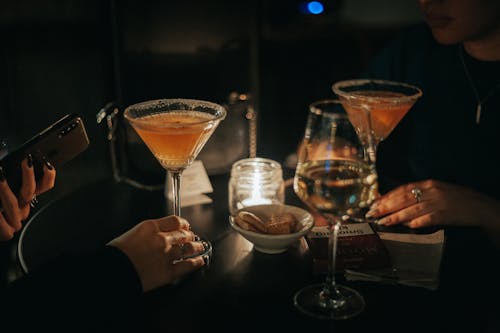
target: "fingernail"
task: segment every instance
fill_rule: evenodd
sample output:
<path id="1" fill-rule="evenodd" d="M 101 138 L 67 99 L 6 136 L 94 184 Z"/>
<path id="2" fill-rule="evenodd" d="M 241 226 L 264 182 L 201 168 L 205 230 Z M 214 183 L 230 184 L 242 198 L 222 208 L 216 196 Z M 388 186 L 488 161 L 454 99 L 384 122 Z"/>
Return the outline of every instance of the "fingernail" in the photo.
<path id="1" fill-rule="evenodd" d="M 370 218 L 378 215 L 378 212 L 377 207 L 379 206 L 379 202 L 378 201 L 374 201 L 370 207 L 369 211 L 365 214 L 365 217 Z"/>
<path id="2" fill-rule="evenodd" d="M 375 217 L 378 213 L 379 212 L 375 209 L 370 209 L 365 215 L 366 219 L 367 218 Z"/>
<path id="3" fill-rule="evenodd" d="M 27 164 L 30 169 L 33 165 L 33 158 L 31 154 L 28 154 L 26 158 L 27 160 Z"/>
<path id="4" fill-rule="evenodd" d="M 379 225 L 386 225 L 386 224 L 388 221 L 388 219 L 384 218 L 377 220 L 375 223 Z"/>
<path id="5" fill-rule="evenodd" d="M 0 181 L 3 181 L 1 182 L 5 181 L 5 174 L 3 169 L 0 165 Z"/>
<path id="6" fill-rule="evenodd" d="M 53 167 L 51 163 L 44 157 L 43 159 L 45 164 L 49 170 L 53 170 Z"/>

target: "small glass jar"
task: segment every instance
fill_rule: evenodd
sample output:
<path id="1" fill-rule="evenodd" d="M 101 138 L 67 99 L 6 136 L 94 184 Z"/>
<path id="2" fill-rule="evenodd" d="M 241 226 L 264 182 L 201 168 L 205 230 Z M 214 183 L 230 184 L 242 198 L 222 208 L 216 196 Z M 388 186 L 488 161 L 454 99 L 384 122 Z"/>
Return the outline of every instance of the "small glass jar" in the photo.
<path id="1" fill-rule="evenodd" d="M 262 158 L 247 158 L 235 162 L 232 166 L 230 179 L 228 187 L 229 199 L 229 207 L 230 213 L 234 215 L 236 211 L 244 207 L 265 204 L 284 204 L 284 183 L 281 165 L 274 160 Z"/>

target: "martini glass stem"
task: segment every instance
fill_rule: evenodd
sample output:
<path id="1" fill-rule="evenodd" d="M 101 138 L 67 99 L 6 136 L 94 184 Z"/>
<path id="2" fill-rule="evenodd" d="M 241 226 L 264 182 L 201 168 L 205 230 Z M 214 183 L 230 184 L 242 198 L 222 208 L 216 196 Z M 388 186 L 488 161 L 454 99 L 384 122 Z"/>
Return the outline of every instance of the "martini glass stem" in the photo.
<path id="1" fill-rule="evenodd" d="M 369 107 L 365 105 L 363 105 L 362 109 L 364 111 L 367 123 L 367 127 L 366 140 L 367 144 L 366 151 L 366 156 L 368 160 L 371 165 L 375 165 L 376 163 L 376 157 L 377 145 L 375 141 L 375 133 L 373 129 L 372 119 L 371 115 L 371 111 Z"/>
<path id="2" fill-rule="evenodd" d="M 172 190 L 172 211 L 174 215 L 181 216 L 180 197 L 180 186 L 182 171 L 170 171 L 169 169 L 168 173 L 171 178 Z"/>

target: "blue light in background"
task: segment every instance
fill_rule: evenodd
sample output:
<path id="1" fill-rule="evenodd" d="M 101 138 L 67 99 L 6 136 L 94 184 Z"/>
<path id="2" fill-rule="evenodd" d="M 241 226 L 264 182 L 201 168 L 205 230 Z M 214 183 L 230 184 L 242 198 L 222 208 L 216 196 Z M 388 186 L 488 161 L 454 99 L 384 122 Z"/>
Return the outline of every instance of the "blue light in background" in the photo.
<path id="1" fill-rule="evenodd" d="M 318 1 L 311 1 L 307 3 L 307 11 L 311 14 L 315 14 L 315 15 L 323 13 L 324 9 L 324 7 L 322 3 Z"/>

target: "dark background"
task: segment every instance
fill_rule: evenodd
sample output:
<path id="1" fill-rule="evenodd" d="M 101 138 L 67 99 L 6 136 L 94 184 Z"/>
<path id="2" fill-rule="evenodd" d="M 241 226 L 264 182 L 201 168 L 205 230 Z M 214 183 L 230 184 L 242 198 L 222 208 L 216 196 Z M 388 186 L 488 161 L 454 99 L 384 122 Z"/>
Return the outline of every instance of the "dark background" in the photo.
<path id="1" fill-rule="evenodd" d="M 105 125 L 96 123 L 95 115 L 107 102 L 114 101 L 122 108 L 132 103 L 155 98 L 187 97 L 225 103 L 231 91 L 251 93 L 258 115 L 258 138 L 257 155 L 282 162 L 295 148 L 303 133 L 308 104 L 317 99 L 332 97 L 331 84 L 337 80 L 349 78 L 361 72 L 372 55 L 402 29 L 420 19 L 416 0 L 387 0 L 381 1 L 361 0 L 323 1 L 326 10 L 320 16 L 301 12 L 302 1 L 286 0 L 202 1 L 198 0 L 166 1 L 67 0 L 23 1 L 5 0 L 0 5 L 0 136 L 12 149 L 66 113 L 79 113 L 84 119 L 91 142 L 89 149 L 59 170 L 56 188 L 44 197 L 49 198 L 75 189 L 87 183 L 111 176 L 111 171 Z M 150 167 L 155 180 L 163 181 L 159 167 L 147 152 L 134 160 Z"/>

